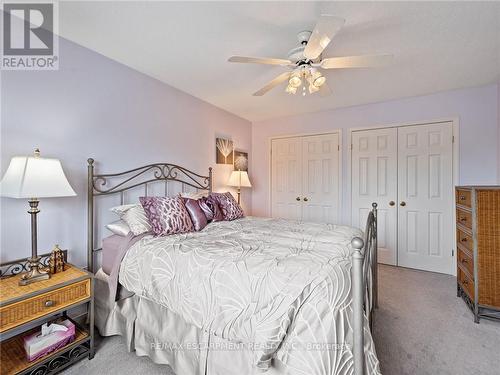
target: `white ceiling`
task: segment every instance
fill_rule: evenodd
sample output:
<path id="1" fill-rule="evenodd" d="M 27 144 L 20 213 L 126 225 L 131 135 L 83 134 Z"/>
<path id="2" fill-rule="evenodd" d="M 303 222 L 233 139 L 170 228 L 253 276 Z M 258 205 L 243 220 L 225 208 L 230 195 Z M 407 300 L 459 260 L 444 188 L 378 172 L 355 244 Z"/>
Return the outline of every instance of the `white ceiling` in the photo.
<path id="1" fill-rule="evenodd" d="M 430 2 L 168 2 L 60 2 L 60 35 L 237 115 L 252 121 L 412 96 L 496 82 L 500 80 L 500 3 Z M 333 95 L 329 97 L 290 95 L 284 93 L 284 84 L 262 97 L 253 97 L 252 93 L 283 71 L 282 67 L 228 63 L 227 58 L 232 55 L 241 55 L 286 58 L 288 50 L 297 45 L 296 34 L 301 30 L 313 28 L 317 18 L 322 12 L 346 18 L 346 24 L 324 53 L 325 57 L 362 54 L 391 53 L 396 57 L 389 67 L 368 69 L 334 70 L 326 73 Z"/>

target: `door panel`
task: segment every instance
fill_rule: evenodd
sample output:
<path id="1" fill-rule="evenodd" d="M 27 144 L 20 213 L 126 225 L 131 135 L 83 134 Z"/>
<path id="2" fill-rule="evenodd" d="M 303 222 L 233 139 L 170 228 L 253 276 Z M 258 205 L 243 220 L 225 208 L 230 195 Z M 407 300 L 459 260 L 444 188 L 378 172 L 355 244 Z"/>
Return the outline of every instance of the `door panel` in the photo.
<path id="1" fill-rule="evenodd" d="M 329 134 L 316 136 L 302 137 L 302 144 L 303 178 L 302 182 L 303 190 L 302 194 L 303 212 L 303 220 L 312 222 L 333 223 L 338 223 L 339 207 L 339 140 L 338 134 Z"/>
<path id="2" fill-rule="evenodd" d="M 352 224 L 364 230 L 367 216 L 372 207 L 373 202 L 378 203 L 378 259 L 380 263 L 397 265 L 397 205 L 390 206 L 388 202 L 397 201 L 397 129 L 393 128 L 352 132 L 352 167 L 351 171 L 352 189 Z"/>
<path id="3" fill-rule="evenodd" d="M 399 222 L 398 241 L 398 265 L 403 266 L 437 272 L 452 273 L 453 225 L 453 215 L 452 138 L 452 123 L 447 123 L 402 127 L 398 129 L 398 182 L 399 186 L 398 217 Z M 404 202 L 404 206 L 399 203 Z"/>
<path id="4" fill-rule="evenodd" d="M 301 177 L 302 173 L 302 151 L 300 139 L 296 138 L 272 139 L 272 165 L 271 169 L 272 201 L 272 217 L 300 220 L 302 216 L 302 205 L 301 200 L 302 186 L 301 188 L 302 181 Z"/>

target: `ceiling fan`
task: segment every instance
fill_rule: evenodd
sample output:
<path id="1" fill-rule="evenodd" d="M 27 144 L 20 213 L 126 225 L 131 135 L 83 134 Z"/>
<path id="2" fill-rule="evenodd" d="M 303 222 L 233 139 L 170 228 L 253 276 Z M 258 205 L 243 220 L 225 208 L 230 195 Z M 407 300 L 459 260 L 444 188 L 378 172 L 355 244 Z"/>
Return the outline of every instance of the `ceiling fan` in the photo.
<path id="1" fill-rule="evenodd" d="M 302 85 L 302 95 L 306 96 L 306 84 L 310 94 L 317 92 L 323 96 L 330 95 L 331 91 L 326 82 L 326 77 L 321 73 L 321 69 L 365 68 L 384 65 L 391 60 L 393 56 L 389 54 L 323 58 L 322 53 L 337 33 L 343 26 L 346 21 L 342 18 L 330 15 L 321 15 L 313 31 L 302 31 L 297 36 L 301 46 L 292 49 L 288 54 L 288 59 L 233 56 L 228 59 L 229 62 L 262 64 L 271 65 L 279 65 L 287 68 L 287 71 L 279 75 L 252 95 L 261 96 L 283 82 L 288 81 L 285 91 L 290 94 L 295 94 Z"/>

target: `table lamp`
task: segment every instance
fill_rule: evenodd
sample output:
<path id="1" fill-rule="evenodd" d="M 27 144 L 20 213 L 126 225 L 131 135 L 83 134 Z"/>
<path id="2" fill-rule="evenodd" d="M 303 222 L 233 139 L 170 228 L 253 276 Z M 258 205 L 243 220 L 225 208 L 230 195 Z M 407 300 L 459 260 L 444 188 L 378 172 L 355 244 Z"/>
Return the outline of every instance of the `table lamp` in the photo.
<path id="1" fill-rule="evenodd" d="M 12 158 L 8 168 L 0 184 L 0 195 L 5 197 L 27 199 L 29 203 L 30 208 L 28 212 L 31 216 L 31 240 L 32 254 L 28 261 L 29 266 L 28 271 L 22 275 L 18 285 L 27 285 L 38 281 L 45 280 L 50 278 L 50 274 L 46 271 L 37 254 L 37 215 L 40 211 L 38 208 L 39 198 L 75 196 L 76 194 L 70 185 L 65 175 L 59 159 L 45 158 L 40 157 L 40 151 L 36 149 L 33 156 L 17 156 Z"/>
<path id="2" fill-rule="evenodd" d="M 247 171 L 243 171 L 237 170 L 239 171 L 232 171 L 232 172 L 229 179 L 227 185 L 237 187 L 237 201 L 239 205 L 240 203 L 240 191 L 241 187 L 250 187 L 252 186 L 249 179 Z"/>

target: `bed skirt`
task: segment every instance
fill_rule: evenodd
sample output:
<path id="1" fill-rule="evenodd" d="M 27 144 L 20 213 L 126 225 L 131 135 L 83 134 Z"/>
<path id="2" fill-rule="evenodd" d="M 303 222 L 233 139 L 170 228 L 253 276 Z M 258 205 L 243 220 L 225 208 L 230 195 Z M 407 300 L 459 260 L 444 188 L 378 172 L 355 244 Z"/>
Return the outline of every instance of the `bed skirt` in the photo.
<path id="1" fill-rule="evenodd" d="M 129 351 L 135 351 L 138 356 L 148 356 L 154 363 L 170 365 L 177 374 L 210 375 L 249 374 L 263 374 L 252 366 L 253 355 L 251 351 L 227 340 L 208 333 L 188 323 L 176 314 L 164 307 L 144 298 L 133 295 L 120 299 L 112 304 L 109 297 L 108 276 L 100 269 L 95 275 L 95 318 L 96 326 L 102 336 L 121 335 Z M 265 375 L 286 375 L 284 365 L 279 361 L 275 360 Z"/>

